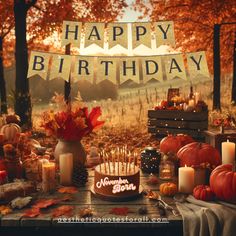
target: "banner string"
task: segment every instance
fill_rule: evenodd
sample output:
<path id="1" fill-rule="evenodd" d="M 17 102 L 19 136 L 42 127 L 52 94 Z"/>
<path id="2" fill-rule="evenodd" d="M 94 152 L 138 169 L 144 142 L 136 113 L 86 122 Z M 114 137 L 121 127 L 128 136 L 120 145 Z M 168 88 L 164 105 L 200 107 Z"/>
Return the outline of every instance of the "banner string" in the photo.
<path id="1" fill-rule="evenodd" d="M 160 54 L 158 55 L 140 55 L 130 56 L 126 55 L 122 56 L 112 55 L 88 55 L 74 54 L 70 54 L 70 56 L 79 57 L 99 57 L 103 58 L 104 56 L 104 58 L 108 57 L 117 58 L 126 58 L 147 57 L 164 56 L 169 56 L 182 55 L 190 53 L 192 53 L 194 52 L 190 52 L 184 53 L 179 52 L 179 53 Z M 48 54 L 58 55 L 58 56 L 62 55 L 63 56 L 67 54 L 65 54 L 53 52 L 46 52 L 35 50 L 31 50 L 32 52 Z M 196 53 L 195 51 L 194 54 L 195 53 Z"/>

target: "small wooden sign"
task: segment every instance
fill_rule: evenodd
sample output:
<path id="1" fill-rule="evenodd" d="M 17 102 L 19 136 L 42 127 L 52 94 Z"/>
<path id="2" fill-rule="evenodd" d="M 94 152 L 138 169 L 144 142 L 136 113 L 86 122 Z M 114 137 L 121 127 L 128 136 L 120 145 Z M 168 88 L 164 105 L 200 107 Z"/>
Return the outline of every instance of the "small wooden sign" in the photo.
<path id="1" fill-rule="evenodd" d="M 176 96 L 179 96 L 180 95 L 179 88 L 170 88 L 168 89 L 167 100 L 168 102 L 171 101 L 172 98 Z"/>

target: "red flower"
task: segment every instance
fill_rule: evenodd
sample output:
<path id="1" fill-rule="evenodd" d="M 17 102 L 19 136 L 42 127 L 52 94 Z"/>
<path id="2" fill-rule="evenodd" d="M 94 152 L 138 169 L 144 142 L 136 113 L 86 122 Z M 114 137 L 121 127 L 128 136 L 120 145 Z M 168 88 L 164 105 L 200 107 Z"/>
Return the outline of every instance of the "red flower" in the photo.
<path id="1" fill-rule="evenodd" d="M 78 108 L 73 111 L 69 109 L 67 111 L 59 112 L 55 114 L 52 112 L 46 112 L 43 116 L 43 123 L 42 127 L 44 127 L 47 133 L 55 136 L 60 139 L 63 139 L 69 141 L 77 141 L 81 140 L 84 136 L 89 134 L 95 129 L 101 127 L 104 123 L 104 121 L 98 121 L 98 119 L 101 115 L 101 111 L 100 107 L 94 107 L 89 114 L 87 106 L 83 108 Z"/>

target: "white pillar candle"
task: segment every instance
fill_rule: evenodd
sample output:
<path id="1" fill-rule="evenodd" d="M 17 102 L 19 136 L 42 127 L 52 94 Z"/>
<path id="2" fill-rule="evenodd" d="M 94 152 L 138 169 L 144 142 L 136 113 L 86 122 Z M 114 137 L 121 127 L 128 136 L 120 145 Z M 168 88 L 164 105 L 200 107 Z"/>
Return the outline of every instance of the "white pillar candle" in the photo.
<path id="1" fill-rule="evenodd" d="M 47 193 L 48 192 L 54 191 L 56 187 L 55 174 L 55 163 L 51 162 L 47 163 L 43 163 L 42 166 L 42 188 L 43 192 Z"/>
<path id="2" fill-rule="evenodd" d="M 179 182 L 178 180 L 179 188 L 179 192 L 184 193 L 192 193 L 194 186 L 194 169 L 190 167 L 186 167 L 186 166 L 184 167 L 180 167 L 179 170 Z"/>
<path id="3" fill-rule="evenodd" d="M 38 172 L 39 180 L 42 180 L 42 165 L 45 164 L 49 163 L 49 160 L 44 158 L 42 160 L 41 158 L 38 162 Z"/>
<path id="4" fill-rule="evenodd" d="M 63 185 L 71 185 L 72 183 L 73 164 L 73 154 L 71 153 L 64 153 L 66 154 L 62 154 L 59 156 L 59 160 L 60 178 L 60 184 Z"/>
<path id="5" fill-rule="evenodd" d="M 234 165 L 235 159 L 235 143 L 231 142 L 230 143 L 228 139 L 227 142 L 222 142 L 222 164 L 230 164 Z"/>

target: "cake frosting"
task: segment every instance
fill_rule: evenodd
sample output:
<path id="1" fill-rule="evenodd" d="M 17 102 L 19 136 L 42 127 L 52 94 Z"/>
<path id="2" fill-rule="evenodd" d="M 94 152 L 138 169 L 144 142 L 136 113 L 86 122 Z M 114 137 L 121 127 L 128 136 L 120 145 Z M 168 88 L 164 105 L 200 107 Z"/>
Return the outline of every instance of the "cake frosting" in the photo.
<path id="1" fill-rule="evenodd" d="M 95 167 L 94 182 L 94 192 L 101 196 L 117 198 L 122 198 L 136 196 L 139 194 L 140 176 L 140 168 L 133 164 L 118 162 L 112 163 L 103 163 Z"/>

